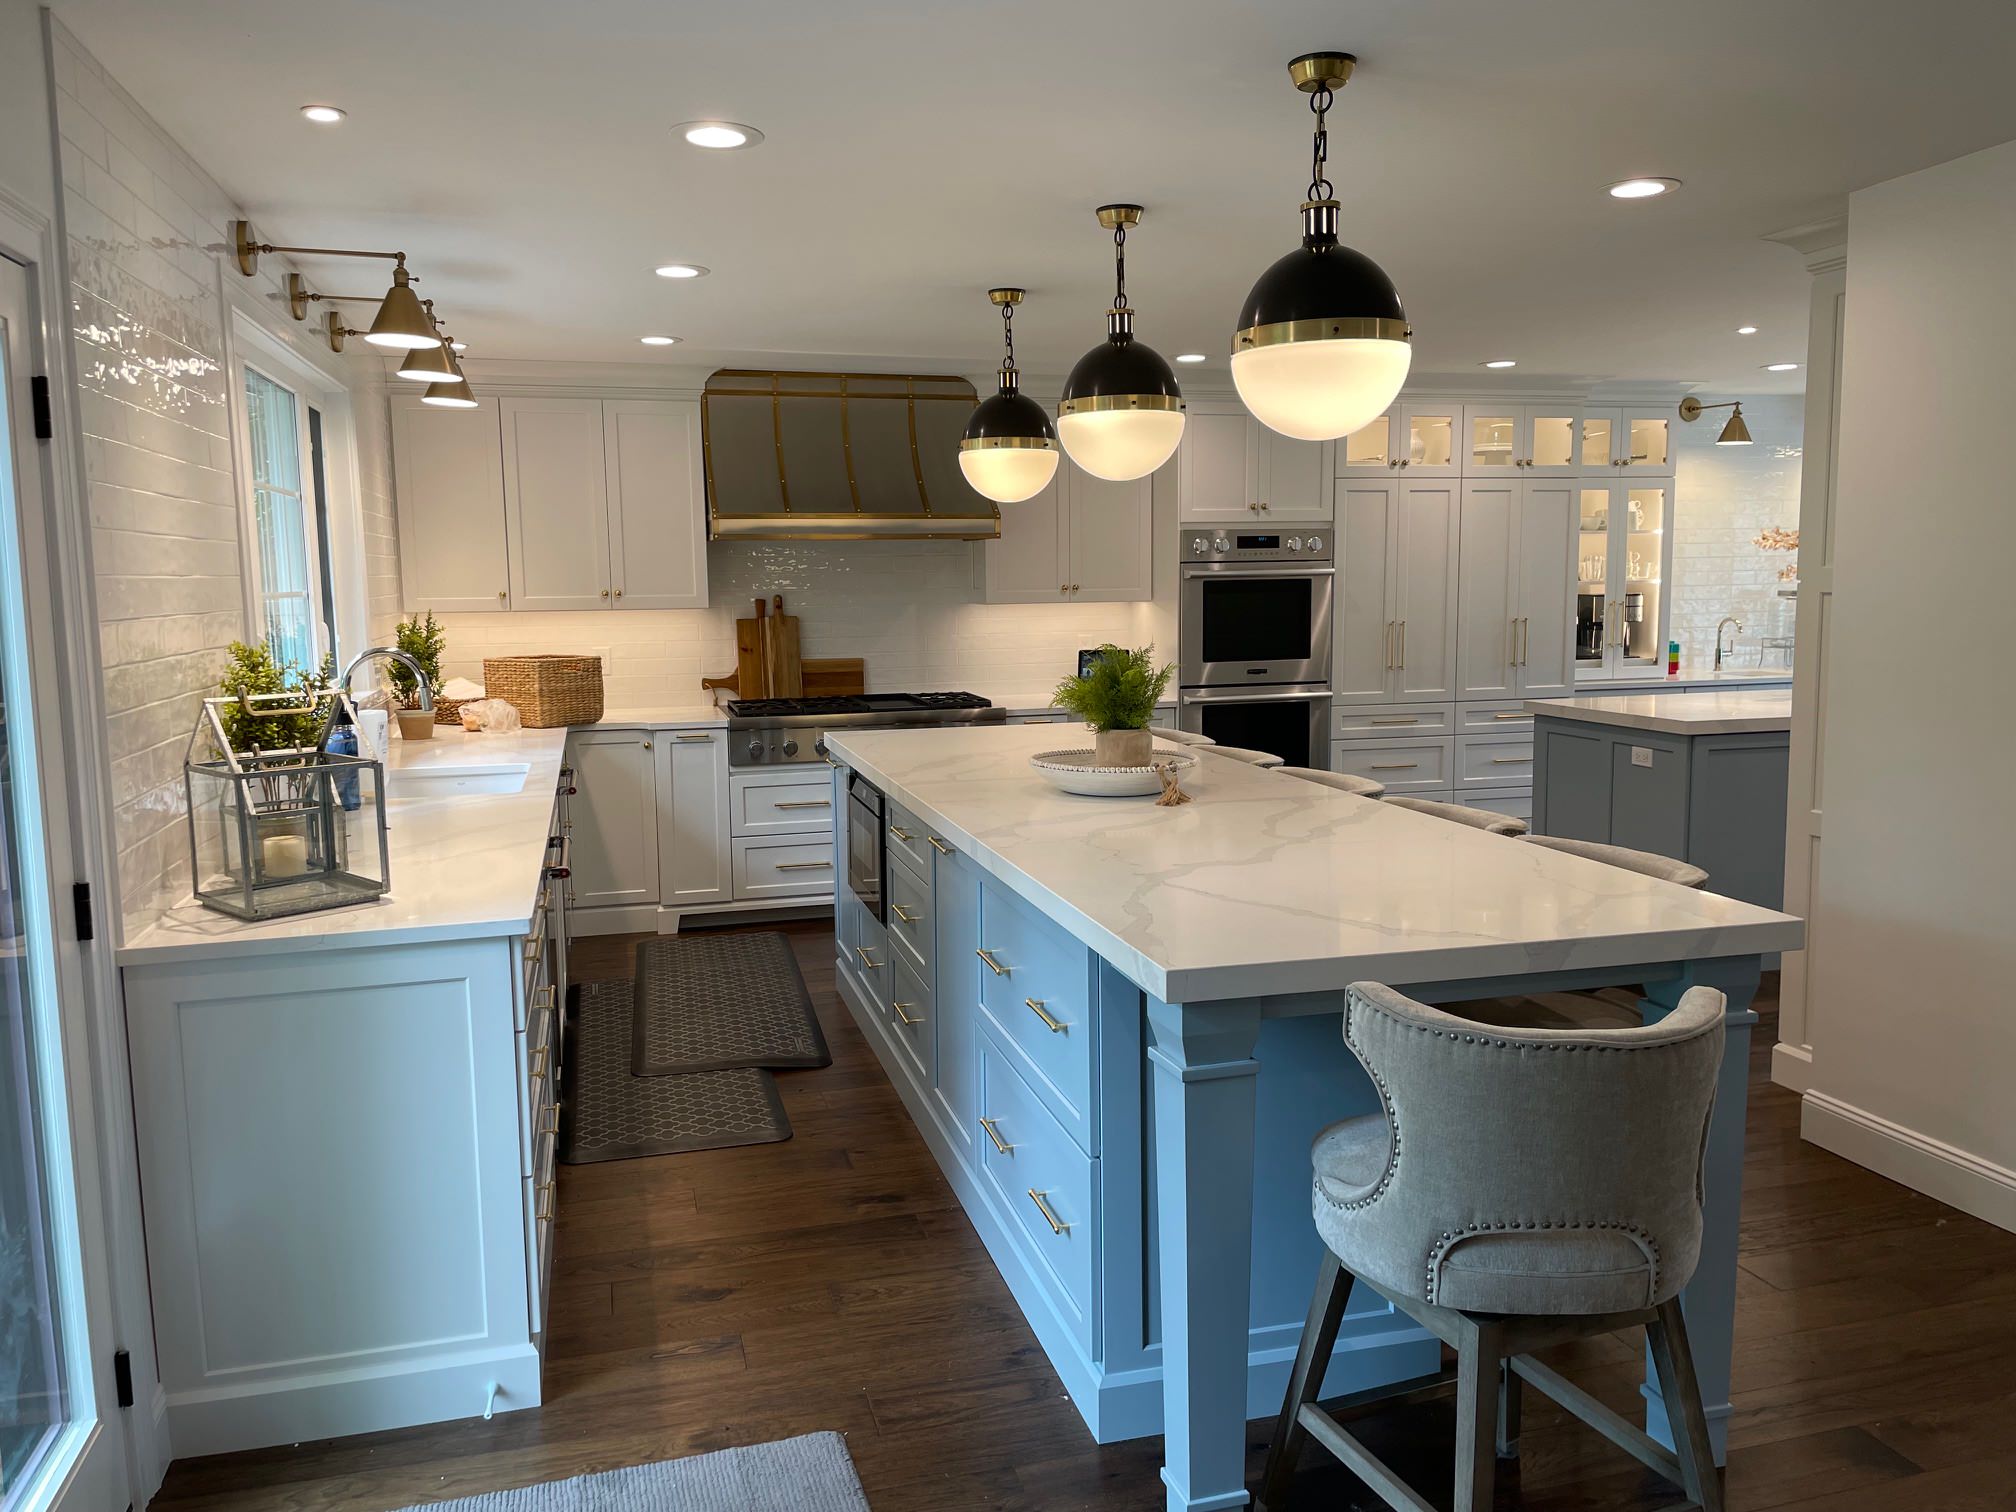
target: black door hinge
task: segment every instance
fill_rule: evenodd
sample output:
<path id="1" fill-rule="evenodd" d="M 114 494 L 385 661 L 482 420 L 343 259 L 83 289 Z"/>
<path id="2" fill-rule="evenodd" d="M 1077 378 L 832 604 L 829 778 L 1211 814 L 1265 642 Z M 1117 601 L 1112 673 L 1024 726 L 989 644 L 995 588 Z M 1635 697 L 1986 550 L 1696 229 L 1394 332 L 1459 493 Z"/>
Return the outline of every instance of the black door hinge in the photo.
<path id="1" fill-rule="evenodd" d="M 135 1403 L 130 1352 L 124 1349 L 115 1351 L 113 1366 L 117 1405 L 121 1408 L 131 1408 Z"/>
<path id="2" fill-rule="evenodd" d="M 34 437 L 39 440 L 53 440 L 53 419 L 49 383 L 47 375 L 34 375 L 31 379 L 31 387 Z"/>
<path id="3" fill-rule="evenodd" d="M 80 942 L 87 942 L 95 939 L 95 931 L 91 883 L 86 882 L 73 883 L 73 905 L 76 939 Z"/>

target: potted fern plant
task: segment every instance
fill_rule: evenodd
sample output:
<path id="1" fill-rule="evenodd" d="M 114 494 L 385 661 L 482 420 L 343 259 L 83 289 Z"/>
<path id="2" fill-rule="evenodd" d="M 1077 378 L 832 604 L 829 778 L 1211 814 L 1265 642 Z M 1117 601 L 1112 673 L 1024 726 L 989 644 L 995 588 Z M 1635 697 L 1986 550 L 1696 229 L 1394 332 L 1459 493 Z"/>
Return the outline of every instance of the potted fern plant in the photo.
<path id="1" fill-rule="evenodd" d="M 1173 665 L 1154 666 L 1152 646 L 1130 650 L 1109 644 L 1101 648 L 1082 676 L 1068 678 L 1059 683 L 1051 703 L 1081 717 L 1095 732 L 1095 765 L 1102 767 L 1138 767 L 1150 764 L 1153 743 L 1147 727 L 1173 673 Z"/>

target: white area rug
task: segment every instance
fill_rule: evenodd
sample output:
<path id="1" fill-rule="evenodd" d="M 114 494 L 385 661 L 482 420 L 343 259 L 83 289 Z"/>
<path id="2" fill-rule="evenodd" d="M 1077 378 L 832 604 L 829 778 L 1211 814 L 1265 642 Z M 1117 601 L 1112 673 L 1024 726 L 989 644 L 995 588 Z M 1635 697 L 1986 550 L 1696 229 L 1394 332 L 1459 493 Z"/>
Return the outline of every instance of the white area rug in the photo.
<path id="1" fill-rule="evenodd" d="M 841 1434 L 826 1432 L 773 1442 L 409 1508 L 404 1512 L 782 1512 L 870 1512 Z"/>

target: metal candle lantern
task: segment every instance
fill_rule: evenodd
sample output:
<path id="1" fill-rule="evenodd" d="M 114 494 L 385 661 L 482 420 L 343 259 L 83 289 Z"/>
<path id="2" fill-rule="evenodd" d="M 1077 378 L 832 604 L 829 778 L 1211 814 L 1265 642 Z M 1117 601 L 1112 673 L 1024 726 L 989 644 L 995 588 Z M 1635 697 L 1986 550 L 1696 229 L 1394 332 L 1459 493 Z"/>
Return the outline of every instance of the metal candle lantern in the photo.
<path id="1" fill-rule="evenodd" d="M 296 693 L 255 694 L 205 699 L 185 754 L 185 786 L 191 854 L 192 892 L 202 904 L 242 919 L 263 920 L 348 905 L 381 897 L 389 886 L 389 858 L 383 799 L 383 767 L 376 759 L 330 752 L 326 747 L 339 708 L 349 704 L 346 696 L 331 688 L 300 702 Z M 253 717 L 315 714 L 329 700 L 317 746 L 245 753 L 233 750 L 219 717 L 218 708 L 233 706 Z M 206 743 L 221 755 L 198 760 L 199 747 Z"/>

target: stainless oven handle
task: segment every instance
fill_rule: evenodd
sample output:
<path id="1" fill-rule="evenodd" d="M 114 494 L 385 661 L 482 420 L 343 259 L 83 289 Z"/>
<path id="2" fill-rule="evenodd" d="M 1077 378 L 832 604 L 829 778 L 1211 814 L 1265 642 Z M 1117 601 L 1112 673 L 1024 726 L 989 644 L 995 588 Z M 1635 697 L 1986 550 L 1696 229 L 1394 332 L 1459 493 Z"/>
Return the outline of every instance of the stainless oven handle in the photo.
<path id="1" fill-rule="evenodd" d="M 1273 693 L 1249 693 L 1242 690 L 1226 691 L 1191 692 L 1187 691 L 1179 693 L 1179 702 L 1184 704 L 1255 703 L 1300 701 L 1328 703 L 1334 695 L 1327 689 L 1310 692 Z"/>
<path id="2" fill-rule="evenodd" d="M 1196 580 L 1228 575 L 1250 578 L 1289 580 L 1334 576 L 1335 568 L 1328 566 L 1309 566 L 1290 569 L 1256 568 L 1249 570 L 1239 563 L 1225 563 L 1206 566 L 1185 566 L 1181 572 L 1185 580 Z"/>

